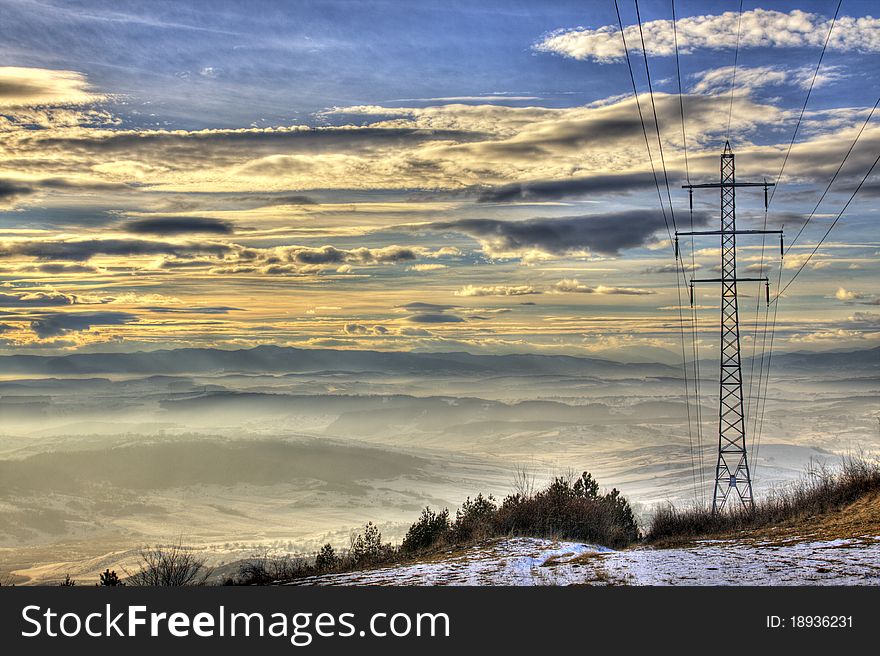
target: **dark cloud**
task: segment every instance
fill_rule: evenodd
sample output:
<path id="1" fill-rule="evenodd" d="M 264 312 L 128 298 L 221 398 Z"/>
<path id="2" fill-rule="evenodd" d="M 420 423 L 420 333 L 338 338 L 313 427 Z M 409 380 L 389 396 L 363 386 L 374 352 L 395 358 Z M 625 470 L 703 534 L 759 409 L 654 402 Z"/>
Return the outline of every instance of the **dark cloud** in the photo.
<path id="1" fill-rule="evenodd" d="M 89 330 L 92 326 L 103 325 L 123 325 L 137 321 L 138 317 L 134 314 L 123 312 L 83 312 L 79 313 L 62 313 L 48 314 L 30 322 L 30 327 L 40 339 L 55 337 L 71 332 Z"/>
<path id="2" fill-rule="evenodd" d="M 207 314 L 212 315 L 227 314 L 232 311 L 245 311 L 241 308 L 226 306 L 187 307 L 148 306 L 139 309 L 156 313 L 183 314 Z"/>
<path id="3" fill-rule="evenodd" d="M 442 312 L 453 309 L 458 306 L 448 305 L 443 305 L 421 302 L 412 302 L 400 306 L 396 306 L 396 308 L 403 309 L 412 312 Z"/>
<path id="4" fill-rule="evenodd" d="M 201 217 L 158 217 L 156 218 L 145 218 L 125 222 L 122 226 L 126 231 L 137 234 L 174 235 L 191 233 L 230 234 L 234 231 L 231 223 L 221 219 Z"/>
<path id="5" fill-rule="evenodd" d="M 147 161 L 155 160 L 177 169 L 189 169 L 227 165 L 250 160 L 246 167 L 249 172 L 265 175 L 285 173 L 298 163 L 270 155 L 312 155 L 326 152 L 371 153 L 378 148 L 391 148 L 436 141 L 471 141 L 485 138 L 485 134 L 460 130 L 439 130 L 415 128 L 375 128 L 321 127 L 317 128 L 178 131 L 121 131 L 99 134 L 82 134 L 71 137 L 49 137 L 33 134 L 31 147 L 50 153 L 57 152 L 66 154 L 132 158 Z"/>
<path id="6" fill-rule="evenodd" d="M 343 327 L 343 333 L 350 335 L 386 335 L 390 332 L 388 328 L 382 325 L 376 325 L 370 326 L 358 323 L 346 323 Z"/>
<path id="7" fill-rule="evenodd" d="M 372 248 L 362 247 L 350 250 L 345 250 L 328 245 L 319 248 L 301 247 L 288 247 L 286 250 L 288 261 L 304 265 L 316 265 L 349 263 L 372 264 L 393 263 L 416 260 L 419 256 L 419 251 L 415 248 L 393 245 L 381 248 Z"/>
<path id="8" fill-rule="evenodd" d="M 312 205 L 317 204 L 317 201 L 305 195 L 295 195 L 284 194 L 280 195 L 257 195 L 236 197 L 235 201 L 246 203 L 253 203 L 258 207 L 269 207 L 283 205 Z"/>
<path id="9" fill-rule="evenodd" d="M 84 262 L 97 255 L 126 256 L 167 254 L 182 257 L 194 254 L 206 254 L 221 255 L 229 252 L 231 247 L 220 243 L 176 244 L 166 242 L 135 239 L 85 239 L 83 240 L 10 242 L 0 245 L 0 257 L 13 257 L 20 256 L 31 257 L 41 260 L 66 260 Z"/>
<path id="10" fill-rule="evenodd" d="M 8 308 L 11 307 L 47 307 L 73 305 L 78 303 L 79 299 L 75 295 L 56 292 L 30 292 L 28 293 L 16 293 L 12 294 L 0 293 L 0 307 Z"/>
<path id="11" fill-rule="evenodd" d="M 422 313 L 407 317 L 408 321 L 416 323 L 436 324 L 443 323 L 457 323 L 466 321 L 463 318 L 455 315 L 442 313 Z"/>
<path id="12" fill-rule="evenodd" d="M 6 179 L 0 179 L 0 203 L 11 203 L 22 197 L 33 193 L 35 189 L 20 182 Z"/>
<path id="13" fill-rule="evenodd" d="M 684 263 L 680 264 L 676 263 L 670 263 L 663 265 L 648 267 L 641 271 L 642 274 L 656 274 L 675 273 L 682 268 L 686 271 L 694 271 L 702 267 L 700 264 L 696 264 Z"/>
<path id="14" fill-rule="evenodd" d="M 25 268 L 26 270 L 52 274 L 79 273 L 95 273 L 99 271 L 98 268 L 90 265 L 58 263 L 48 263 Z"/>
<path id="15" fill-rule="evenodd" d="M 478 194 L 477 202 L 548 201 L 611 193 L 623 193 L 655 186 L 654 177 L 647 172 L 627 175 L 611 175 L 575 178 L 560 180 L 543 180 L 509 184 L 485 190 Z"/>
<path id="16" fill-rule="evenodd" d="M 536 218 L 523 221 L 506 221 L 491 219 L 466 219 L 428 224 L 428 229 L 461 232 L 479 240 L 488 254 L 519 253 L 535 250 L 555 255 L 567 255 L 583 251 L 589 251 L 607 255 L 617 255 L 623 249 L 634 248 L 646 245 L 653 241 L 655 233 L 665 229 L 666 224 L 660 210 L 632 210 L 598 215 L 590 215 L 555 218 Z M 704 225 L 708 219 L 708 213 L 694 212 L 694 225 Z"/>

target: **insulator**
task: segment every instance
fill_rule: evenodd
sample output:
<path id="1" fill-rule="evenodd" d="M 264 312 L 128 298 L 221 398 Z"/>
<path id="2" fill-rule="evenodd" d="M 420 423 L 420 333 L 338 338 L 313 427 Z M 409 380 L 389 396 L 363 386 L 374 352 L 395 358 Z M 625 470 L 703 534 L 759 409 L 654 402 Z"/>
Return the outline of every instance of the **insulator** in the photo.
<path id="1" fill-rule="evenodd" d="M 780 258 L 783 259 L 784 257 L 784 250 L 783 233 L 780 232 Z"/>
<path id="2" fill-rule="evenodd" d="M 690 306 L 693 307 L 694 303 L 694 286 L 692 282 L 689 288 Z"/>
<path id="3" fill-rule="evenodd" d="M 764 190 L 765 211 L 769 209 L 768 188 L 768 187 L 765 183 Z"/>
<path id="4" fill-rule="evenodd" d="M 770 295 L 769 280 L 765 281 L 766 297 L 766 302 L 769 307 L 770 301 Z"/>
<path id="5" fill-rule="evenodd" d="M 679 259 L 679 240 L 678 236 L 676 236 L 674 242 L 675 257 L 676 261 Z"/>
<path id="6" fill-rule="evenodd" d="M 689 189 L 689 204 L 690 210 L 692 213 L 693 209 L 693 189 Z"/>

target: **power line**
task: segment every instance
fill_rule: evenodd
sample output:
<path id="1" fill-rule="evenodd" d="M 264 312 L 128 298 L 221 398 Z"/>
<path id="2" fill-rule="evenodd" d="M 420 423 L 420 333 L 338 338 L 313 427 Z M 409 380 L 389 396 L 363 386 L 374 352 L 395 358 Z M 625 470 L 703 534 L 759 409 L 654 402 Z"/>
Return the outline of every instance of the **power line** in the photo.
<path id="1" fill-rule="evenodd" d="M 684 277 L 683 267 L 676 266 L 677 303 L 682 357 L 682 368 L 684 380 L 688 434 L 694 490 L 695 498 L 697 493 L 696 466 L 694 451 L 692 419 L 690 405 L 690 391 L 685 343 L 684 316 L 682 305 L 681 282 Z M 634 0 L 637 20 L 647 80 L 659 151 L 664 177 L 668 202 L 674 230 L 677 232 L 677 228 L 672 200 L 667 167 L 666 167 L 661 134 L 649 66 L 645 41 L 638 0 Z"/>
<path id="2" fill-rule="evenodd" d="M 626 42 L 624 30 L 618 4 L 618 0 L 614 0 L 620 32 L 624 48 L 624 53 L 628 68 L 643 134 L 654 180 L 667 233 L 671 243 L 672 235 L 670 229 L 659 183 L 651 152 L 647 130 L 643 116 L 637 88 L 629 55 L 629 50 Z"/>
<path id="3" fill-rule="evenodd" d="M 779 291 L 774 299 L 774 302 L 787 290 L 806 266 L 824 242 L 845 212 L 873 171 L 880 160 L 880 155 L 878 155 L 852 194 L 807 258 L 803 261 L 798 269 L 793 276 L 783 288 Z"/>
<path id="4" fill-rule="evenodd" d="M 827 186 L 821 195 L 813 210 L 802 225 L 795 237 L 789 244 L 785 252 L 788 253 L 794 245 L 814 216 L 849 157 L 871 119 L 880 102 L 880 95 L 878 98 L 861 127 Z"/>
<path id="5" fill-rule="evenodd" d="M 766 378 L 764 371 L 764 348 L 767 332 L 766 321 L 764 328 L 764 337 L 762 341 L 761 368 L 759 372 L 758 389 L 758 395 L 756 409 L 757 416 L 756 435 L 753 439 L 755 444 L 755 455 L 754 464 L 757 468 L 757 455 L 763 430 L 764 415 L 766 407 L 766 394 L 769 383 L 769 379 L 776 325 L 778 314 L 780 289 L 782 274 L 782 263 L 780 262 L 777 279 L 777 293 L 774 299 L 774 307 L 773 318 L 770 330 L 770 342 L 767 357 Z M 765 224 L 768 210 L 777 190 L 795 141 L 816 80 L 843 1 L 839 0 L 815 68 L 794 130 L 773 189 L 765 205 Z M 789 245 L 782 257 L 789 251 L 805 228 L 806 222 L 795 238 Z M 757 336 L 758 307 L 756 305 L 756 331 Z M 762 244 L 762 262 L 763 260 L 763 242 Z M 806 223 L 812 218 L 811 214 Z M 763 379 L 763 394 L 762 390 L 762 377 Z"/>
<path id="6" fill-rule="evenodd" d="M 640 13 L 638 0 L 634 0 L 643 56 L 645 65 L 646 75 L 657 137 L 659 153 L 664 174 L 665 183 L 673 228 L 677 230 L 672 202 L 668 176 L 663 149 L 658 117 L 656 107 L 648 62 Z"/>
<path id="7" fill-rule="evenodd" d="M 842 4 L 842 0 L 839 1 L 827 35 L 809 86 L 798 120 L 779 173 L 776 180 L 776 185 L 771 193 L 768 202 L 768 206 L 772 201 L 788 160 L 807 106 L 826 50 L 838 16 L 840 8 Z"/>
<path id="8" fill-rule="evenodd" d="M 700 380 L 697 317 L 696 307 L 691 306 L 691 324 L 692 354 L 694 373 L 694 391 L 697 443 L 697 457 L 700 481 L 700 490 L 705 490 L 703 458 Z M 683 100 L 683 94 L 679 50 L 677 36 L 677 18 L 675 8 L 675 0 L 671 0 L 672 23 L 674 42 L 679 104 L 682 141 L 687 182 L 690 184 L 685 112 Z M 692 234 L 691 239 L 691 271 L 695 270 L 695 259 L 694 238 Z M 690 204 L 690 231 L 694 230 L 692 202 Z M 682 259 L 681 264 L 683 278 L 684 276 L 684 263 Z M 679 294 L 679 305 L 681 305 L 681 299 Z M 682 343 L 684 347 L 684 339 L 682 335 Z"/>
<path id="9" fill-rule="evenodd" d="M 614 0 L 615 9 L 627 64 L 649 160 L 668 237 L 671 244 L 673 239 L 654 162 L 640 101 L 619 8 L 618 0 Z M 645 64 L 657 134 L 659 150 L 664 171 L 664 175 L 670 212 L 675 227 L 674 212 L 662 148 L 659 127 L 648 65 L 643 34 L 639 15 L 639 27 L 643 53 L 645 58 Z M 683 360 L 685 380 L 685 394 L 687 410 L 689 439 L 694 486 L 696 489 L 696 480 L 690 410 L 690 396 L 685 359 L 683 354 Z M 676 268 L 676 279 L 678 296 L 679 318 L 679 325 L 682 336 L 682 346 L 684 354 L 683 327 L 683 316 L 681 306 L 681 287 L 678 268 Z M 638 0 L 635 0 L 637 15 L 639 11 Z"/>
<path id="10" fill-rule="evenodd" d="M 732 114 L 733 99 L 738 61 L 738 54 L 740 42 L 743 4 L 743 0 L 740 0 L 738 16 L 738 21 L 735 54 L 732 79 L 730 89 L 729 110 L 726 133 L 726 141 L 729 141 L 731 119 Z"/>

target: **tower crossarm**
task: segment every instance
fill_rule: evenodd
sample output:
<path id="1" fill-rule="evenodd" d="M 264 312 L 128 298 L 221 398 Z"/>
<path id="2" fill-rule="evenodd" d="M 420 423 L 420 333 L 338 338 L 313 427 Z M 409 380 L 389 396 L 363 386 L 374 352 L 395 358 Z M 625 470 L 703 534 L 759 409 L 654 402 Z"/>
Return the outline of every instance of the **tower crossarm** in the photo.
<path id="1" fill-rule="evenodd" d="M 676 236 L 688 236 L 711 235 L 719 235 L 734 234 L 738 235 L 759 234 L 783 234 L 783 230 L 736 230 L 728 231 L 716 230 L 714 231 L 676 231 Z"/>
<path id="2" fill-rule="evenodd" d="M 682 189 L 720 188 L 751 187 L 774 187 L 776 183 L 764 182 L 720 182 L 718 183 L 707 183 L 682 185 Z"/>

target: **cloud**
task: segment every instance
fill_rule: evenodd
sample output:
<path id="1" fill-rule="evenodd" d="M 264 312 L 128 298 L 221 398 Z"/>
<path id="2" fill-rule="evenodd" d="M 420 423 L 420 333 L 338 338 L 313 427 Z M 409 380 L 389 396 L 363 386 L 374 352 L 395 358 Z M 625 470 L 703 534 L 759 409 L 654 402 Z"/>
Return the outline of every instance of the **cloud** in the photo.
<path id="1" fill-rule="evenodd" d="M 701 268 L 701 266 L 698 262 L 693 264 L 682 262 L 680 263 L 673 263 L 645 268 L 640 272 L 643 274 L 656 274 L 675 273 L 683 268 L 686 271 L 695 271 Z"/>
<path id="2" fill-rule="evenodd" d="M 547 201 L 557 200 L 609 193 L 623 193 L 653 187 L 654 183 L 653 175 L 647 172 L 618 175 L 604 175 L 556 180 L 542 180 L 504 185 L 481 191 L 478 197 L 478 202 Z"/>
<path id="3" fill-rule="evenodd" d="M 231 251 L 231 246 L 224 244 L 207 242 L 203 243 L 184 244 L 134 239 L 91 239 L 11 241 L 0 243 L 0 258 L 21 257 L 30 257 L 40 260 L 67 260 L 84 262 L 98 255 L 126 256 L 167 254 L 182 257 L 193 254 L 208 254 L 221 255 Z"/>
<path id="4" fill-rule="evenodd" d="M 395 307 L 410 312 L 444 312 L 447 310 L 455 309 L 457 306 L 449 305 L 445 305 L 421 302 L 412 302 L 407 304 Z"/>
<path id="5" fill-rule="evenodd" d="M 840 286 L 835 293 L 835 298 L 842 301 L 849 301 L 861 299 L 865 298 L 862 293 L 846 289 Z"/>
<path id="6" fill-rule="evenodd" d="M 34 333 L 41 339 L 56 337 L 71 332 L 88 331 L 92 326 L 103 325 L 123 325 L 137 321 L 138 317 L 134 314 L 123 312 L 81 312 L 79 313 L 60 313 L 48 314 L 30 322 L 30 326 Z"/>
<path id="7" fill-rule="evenodd" d="M 674 35 L 671 20 L 655 20 L 642 23 L 648 54 L 654 56 L 670 56 L 675 54 L 675 36 L 682 55 L 702 48 L 714 50 L 735 48 L 737 44 L 739 13 L 731 11 L 721 14 L 684 17 L 677 20 Z M 828 32 L 830 20 L 818 14 L 795 10 L 787 13 L 773 10 L 756 9 L 742 12 L 739 48 L 769 47 L 776 48 L 821 47 Z M 606 63 L 622 59 L 625 55 L 618 26 L 608 25 L 593 29 L 580 27 L 553 31 L 532 47 L 537 51 L 553 53 L 580 60 L 589 60 Z M 863 17 L 842 16 L 838 18 L 828 46 L 829 50 L 868 52 L 880 52 L 880 20 L 869 16 Z M 638 25 L 628 25 L 624 29 L 628 46 L 634 51 L 641 51 Z"/>
<path id="8" fill-rule="evenodd" d="M 657 231 L 665 228 L 665 222 L 659 210 L 631 210 L 600 215 L 589 215 L 554 218 L 537 218 L 521 221 L 505 221 L 493 219 L 463 219 L 455 221 L 434 223 L 423 226 L 433 230 L 444 230 L 464 233 L 478 240 L 486 254 L 492 257 L 520 257 L 535 252 L 555 256 L 575 255 L 591 252 L 607 255 L 617 255 L 621 250 L 643 246 L 652 242 Z M 708 214 L 695 212 L 694 217 L 695 224 L 703 225 L 708 219 Z"/>
<path id="9" fill-rule="evenodd" d="M 466 321 L 461 317 L 454 315 L 442 313 L 422 313 L 407 317 L 407 321 L 418 323 L 432 324 L 451 323 L 458 323 Z"/>
<path id="10" fill-rule="evenodd" d="M 422 272 L 433 271 L 437 270 L 446 269 L 447 265 L 435 263 L 425 263 L 421 264 L 418 264 L 408 267 L 408 271 Z"/>
<path id="11" fill-rule="evenodd" d="M 234 231 L 230 222 L 215 218 L 193 217 L 164 217 L 162 218 L 145 218 L 128 221 L 120 226 L 128 232 L 136 234 L 174 235 L 191 233 L 230 234 Z"/>
<path id="12" fill-rule="evenodd" d="M 792 84 L 801 88 L 808 88 L 812 81 L 815 69 L 810 67 L 788 70 L 772 66 L 750 67 L 738 66 L 735 77 L 736 83 L 735 92 L 744 93 L 768 86 L 776 86 L 784 84 Z M 729 92 L 734 69 L 731 65 L 698 72 L 694 76 L 696 82 L 691 88 L 691 93 L 702 94 L 725 93 Z M 819 87 L 844 78 L 844 74 L 840 66 L 825 66 L 816 77 L 814 87 Z"/>
<path id="13" fill-rule="evenodd" d="M 415 260 L 426 253 L 426 249 L 418 247 L 409 247 L 394 245 L 378 248 L 361 247 L 347 250 L 328 245 L 321 247 L 307 247 L 299 246 L 281 247 L 276 250 L 279 256 L 288 261 L 303 265 L 317 265 L 350 263 L 355 264 L 390 264 Z"/>
<path id="14" fill-rule="evenodd" d="M 6 108 L 27 107 L 51 105 L 79 105 L 95 103 L 105 100 L 106 96 L 92 92 L 85 75 L 76 71 L 18 67 L 0 67 L 0 107 Z"/>
<path id="15" fill-rule="evenodd" d="M 343 327 L 343 333 L 350 335 L 386 335 L 390 333 L 390 330 L 386 327 L 378 324 L 370 326 L 358 323 L 346 323 Z"/>
<path id="16" fill-rule="evenodd" d="M 540 294 L 541 292 L 528 285 L 516 286 L 480 286 L 468 285 L 454 292 L 454 296 L 467 297 L 500 296 L 515 296 L 536 294 Z"/>
<path id="17" fill-rule="evenodd" d="M 101 271 L 97 267 L 89 265 L 60 263 L 46 263 L 33 266 L 26 266 L 19 270 L 26 271 L 35 271 L 48 274 L 63 274 L 86 273 L 97 273 Z"/>
<path id="18" fill-rule="evenodd" d="M 0 293 L 0 307 L 42 307 L 63 306 L 79 304 L 99 304 L 109 302 L 113 299 L 94 299 L 52 291 L 47 292 L 39 291 L 38 292 L 16 293 L 12 294 Z"/>
<path id="19" fill-rule="evenodd" d="M 622 287 L 599 285 L 595 287 L 591 287 L 583 284 L 577 279 L 563 279 L 553 285 L 553 290 L 558 293 L 581 293 L 605 295 L 651 295 L 657 293 L 654 291 L 640 288 Z"/>
<path id="20" fill-rule="evenodd" d="M 15 202 L 28 195 L 34 193 L 33 187 L 24 184 L 20 182 L 7 179 L 0 179 L 0 205 L 5 206 L 13 206 Z"/>
<path id="21" fill-rule="evenodd" d="M 156 313 L 190 314 L 191 313 L 196 314 L 219 315 L 227 314 L 232 311 L 245 311 L 241 308 L 226 306 L 187 307 L 146 306 L 139 309 Z"/>
<path id="22" fill-rule="evenodd" d="M 855 312 L 853 316 L 849 320 L 858 324 L 865 324 L 870 327 L 875 328 L 880 328 L 880 313 L 870 312 Z"/>

